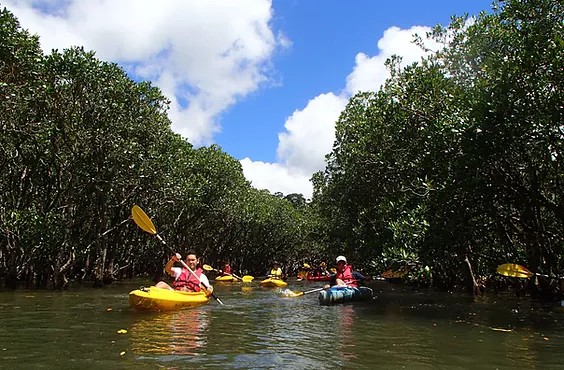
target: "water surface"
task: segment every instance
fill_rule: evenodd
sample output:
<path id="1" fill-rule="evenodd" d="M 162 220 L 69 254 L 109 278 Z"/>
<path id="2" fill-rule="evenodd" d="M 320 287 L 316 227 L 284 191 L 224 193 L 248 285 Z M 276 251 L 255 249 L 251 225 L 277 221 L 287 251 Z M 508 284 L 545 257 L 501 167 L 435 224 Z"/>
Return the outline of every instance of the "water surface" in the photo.
<path id="1" fill-rule="evenodd" d="M 372 301 L 333 306 L 319 306 L 316 293 L 296 298 L 285 297 L 284 290 L 261 288 L 257 284 L 215 283 L 216 294 L 225 303 L 224 307 L 212 300 L 208 305 L 171 313 L 144 313 L 133 311 L 128 304 L 128 292 L 142 285 L 150 285 L 150 281 L 133 281 L 99 289 L 87 287 L 73 288 L 63 292 L 41 291 L 0 291 L 0 369 L 262 369 L 469 369 L 564 369 L 564 309 L 555 304 L 537 302 L 529 298 L 504 295 L 479 297 L 413 290 L 376 281 L 373 285 L 376 295 Z M 298 291 L 316 288 L 318 284 L 290 281 L 289 289 Z"/>

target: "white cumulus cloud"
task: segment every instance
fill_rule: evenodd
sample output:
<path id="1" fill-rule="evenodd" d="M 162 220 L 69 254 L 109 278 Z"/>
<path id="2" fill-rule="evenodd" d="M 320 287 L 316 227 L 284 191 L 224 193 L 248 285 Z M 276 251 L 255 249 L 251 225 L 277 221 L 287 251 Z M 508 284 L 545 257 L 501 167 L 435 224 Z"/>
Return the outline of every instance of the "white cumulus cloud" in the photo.
<path id="1" fill-rule="evenodd" d="M 307 198 L 311 198 L 311 186 L 309 182 L 310 175 L 305 175 L 292 172 L 286 167 L 278 163 L 271 163 L 258 161 L 254 161 L 249 158 L 245 158 L 239 161 L 242 165 L 245 177 L 251 181 L 252 186 L 258 189 L 266 189 L 273 193 L 280 192 L 286 195 L 293 193 L 301 193 Z"/>
<path id="2" fill-rule="evenodd" d="M 43 1 L 5 0 L 4 5 L 16 15 L 25 28 L 39 35 L 44 51 L 49 52 L 53 49 L 61 50 L 73 46 L 83 46 L 88 50 L 95 50 L 99 58 L 120 63 L 140 78 L 155 82 L 172 102 L 170 113 L 174 130 L 197 146 L 211 144 L 214 136 L 220 129 L 217 119 L 220 114 L 243 97 L 256 90 L 269 79 L 270 58 L 276 49 L 289 43 L 282 34 L 274 35 L 269 24 L 272 17 L 272 0 L 205 1 L 193 0 L 75 0 Z"/>
<path id="3" fill-rule="evenodd" d="M 377 43 L 378 49 L 373 56 L 360 52 L 356 55 L 354 68 L 349 75 L 343 77 L 343 92 L 329 92 L 313 97 L 302 110 L 297 110 L 286 120 L 284 132 L 279 133 L 279 144 L 277 149 L 278 163 L 273 165 L 256 161 L 256 167 L 248 157 L 242 161 L 246 177 L 254 184 L 260 184 L 272 192 L 301 193 L 307 198 L 311 198 L 313 190 L 311 183 L 302 181 L 304 177 L 311 178 L 312 173 L 325 169 L 325 155 L 331 151 L 335 138 L 335 123 L 350 97 L 360 91 L 377 91 L 390 75 L 384 64 L 385 60 L 395 54 L 402 57 L 402 64 L 407 65 L 417 61 L 425 54 L 423 50 L 412 42 L 415 33 L 424 38 L 427 32 L 431 31 L 430 27 L 415 26 L 408 29 L 393 27 L 387 29 Z M 299 180 L 291 183 L 287 182 L 289 175 Z M 438 45 L 426 42 L 427 47 L 436 49 Z"/>
<path id="4" fill-rule="evenodd" d="M 308 102 L 307 106 L 302 110 L 297 110 L 286 120 L 285 127 L 286 131 L 278 134 L 279 144 L 277 150 L 278 161 L 291 172 L 299 173 L 311 176 L 311 174 L 325 167 L 324 156 L 331 151 L 335 135 L 335 124 L 341 112 L 345 107 L 347 100 L 332 93 L 325 93 L 317 96 Z"/>
<path id="5" fill-rule="evenodd" d="M 420 60 L 425 54 L 421 48 L 413 43 L 415 33 L 424 39 L 427 32 L 431 32 L 431 28 L 423 26 L 414 26 L 408 29 L 401 29 L 397 27 L 392 27 L 386 30 L 382 38 L 377 43 L 379 52 L 375 55 L 371 57 L 366 54 L 361 52 L 356 55 L 354 68 L 350 75 L 346 77 L 346 90 L 348 94 L 353 95 L 360 91 L 377 91 L 380 87 L 390 75 L 384 65 L 385 61 L 393 55 L 399 55 L 402 59 L 402 65 L 406 66 Z M 433 40 L 425 40 L 425 46 L 432 50 L 436 50 L 438 46 Z"/>

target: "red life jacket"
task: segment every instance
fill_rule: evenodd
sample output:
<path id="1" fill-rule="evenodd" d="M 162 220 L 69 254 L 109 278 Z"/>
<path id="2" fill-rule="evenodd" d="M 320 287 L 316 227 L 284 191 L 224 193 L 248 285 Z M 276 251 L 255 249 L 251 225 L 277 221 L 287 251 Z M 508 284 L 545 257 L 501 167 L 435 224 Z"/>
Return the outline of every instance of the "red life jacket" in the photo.
<path id="1" fill-rule="evenodd" d="M 225 266 L 223 270 L 223 274 L 224 276 L 228 276 L 231 275 L 231 266 L 227 265 L 228 266 Z"/>
<path id="2" fill-rule="evenodd" d="M 347 264 L 343 272 L 338 272 L 337 271 L 336 278 L 340 279 L 346 284 L 349 286 L 354 287 L 358 287 L 357 281 L 356 280 L 353 275 L 352 270 L 352 266 L 348 264 Z"/>
<path id="3" fill-rule="evenodd" d="M 197 275 L 195 276 L 187 269 L 183 267 L 181 273 L 178 277 L 173 283 L 174 290 L 185 290 L 197 292 L 201 291 L 200 286 L 200 282 L 198 278 L 200 277 L 203 271 L 200 267 L 193 271 Z"/>

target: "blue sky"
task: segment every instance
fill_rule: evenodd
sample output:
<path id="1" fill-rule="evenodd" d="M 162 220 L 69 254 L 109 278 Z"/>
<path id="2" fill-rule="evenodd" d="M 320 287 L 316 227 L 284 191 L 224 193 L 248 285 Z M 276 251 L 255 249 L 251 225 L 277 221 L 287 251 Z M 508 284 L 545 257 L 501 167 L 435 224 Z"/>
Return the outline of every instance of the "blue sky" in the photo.
<path id="1" fill-rule="evenodd" d="M 490 11 L 490 1 L 470 0 L 435 0 L 431 1 L 405 0 L 393 2 L 372 0 L 352 1 L 302 0 L 277 0 L 273 2 L 274 14 L 271 27 L 282 32 L 292 41 L 292 48 L 277 53 L 272 57 L 276 75 L 281 80 L 279 86 L 268 86 L 250 95 L 229 110 L 222 119 L 222 131 L 215 139 L 228 153 L 239 159 L 249 156 L 256 160 L 276 162 L 277 133 L 282 130 L 284 121 L 297 109 L 303 109 L 308 100 L 322 93 L 344 89 L 346 77 L 354 67 L 355 56 L 359 51 L 373 55 L 377 53 L 377 42 L 387 28 L 394 26 L 407 29 L 415 25 L 432 26 L 438 23 L 448 25 L 451 15 L 476 14 L 482 10 Z M 245 125 L 252 130 L 244 130 Z"/>
<path id="2" fill-rule="evenodd" d="M 407 62 L 417 61 L 424 54 L 410 42 L 414 33 L 424 36 L 425 31 L 437 24 L 448 25 L 451 15 L 474 14 L 491 9 L 490 0 L 438 0 L 434 1 L 398 0 L 393 2 L 372 0 L 208 0 L 8 0 L 1 3 L 18 17 L 22 26 L 39 35 L 45 52 L 77 45 L 96 51 L 98 58 L 122 65 L 133 79 L 152 80 L 172 101 L 170 116 L 175 130 L 197 146 L 216 143 L 241 162 L 245 175 L 254 186 L 286 194 L 295 192 L 310 197 L 312 189 L 309 180 L 313 172 L 324 169 L 324 155 L 330 152 L 334 137 L 334 123 L 350 97 L 358 91 L 377 90 L 388 75 L 382 63 L 392 54 L 399 54 Z"/>

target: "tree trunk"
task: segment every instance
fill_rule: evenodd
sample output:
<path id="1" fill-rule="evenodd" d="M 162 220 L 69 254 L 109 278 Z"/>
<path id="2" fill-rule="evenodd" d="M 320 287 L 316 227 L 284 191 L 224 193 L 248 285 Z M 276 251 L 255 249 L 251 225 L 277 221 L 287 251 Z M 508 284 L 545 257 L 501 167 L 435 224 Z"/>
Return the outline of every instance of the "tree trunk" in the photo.
<path id="1" fill-rule="evenodd" d="M 471 279 L 472 287 L 472 291 L 474 295 L 481 295 L 481 291 L 480 287 L 475 278 L 471 264 L 467 256 L 466 255 L 465 259 Z"/>

